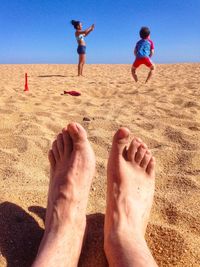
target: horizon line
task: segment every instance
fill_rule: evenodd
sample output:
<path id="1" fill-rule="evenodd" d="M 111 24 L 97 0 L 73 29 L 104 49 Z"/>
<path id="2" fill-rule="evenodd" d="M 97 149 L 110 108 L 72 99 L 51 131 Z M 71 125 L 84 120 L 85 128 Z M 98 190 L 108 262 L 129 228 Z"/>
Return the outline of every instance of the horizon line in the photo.
<path id="1" fill-rule="evenodd" d="M 41 63 L 0 63 L 0 65 L 77 65 L 77 63 L 45 63 L 39 62 Z M 153 62 L 156 64 L 161 64 L 159 65 L 166 64 L 189 64 L 193 63 L 196 64 L 200 63 L 200 61 L 178 61 L 176 62 Z M 85 65 L 132 65 L 132 63 L 88 63 Z"/>

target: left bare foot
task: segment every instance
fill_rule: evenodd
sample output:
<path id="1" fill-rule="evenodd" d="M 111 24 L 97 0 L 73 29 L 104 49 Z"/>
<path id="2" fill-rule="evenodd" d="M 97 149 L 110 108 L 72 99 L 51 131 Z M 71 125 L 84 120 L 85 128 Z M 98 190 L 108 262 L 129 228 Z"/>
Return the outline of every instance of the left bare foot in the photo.
<path id="1" fill-rule="evenodd" d="M 32 267 L 66 267 L 72 267 L 77 266 L 81 250 L 86 224 L 86 210 L 89 192 L 95 169 L 95 159 L 93 151 L 89 142 L 85 131 L 82 126 L 76 123 L 70 123 L 57 137 L 57 138 L 53 143 L 52 148 L 49 152 L 49 159 L 51 167 L 51 173 L 48 197 L 48 203 L 45 224 L 45 231 L 39 250 L 37 257 Z"/>

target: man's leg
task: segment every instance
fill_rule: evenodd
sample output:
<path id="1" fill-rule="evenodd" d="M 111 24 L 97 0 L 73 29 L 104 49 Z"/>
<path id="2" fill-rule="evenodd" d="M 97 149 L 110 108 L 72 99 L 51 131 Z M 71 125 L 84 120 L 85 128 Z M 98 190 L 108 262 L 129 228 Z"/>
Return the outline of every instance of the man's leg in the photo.
<path id="1" fill-rule="evenodd" d="M 76 123 L 70 123 L 57 137 L 57 138 L 53 143 L 52 148 L 49 152 L 49 159 L 51 168 L 51 172 L 48 197 L 48 201 L 45 224 L 45 232 L 39 248 L 38 254 L 32 267 L 66 267 L 73 267 L 77 266 L 81 250 L 86 224 L 86 209 L 90 187 L 95 168 L 95 158 L 86 133 L 82 126 Z"/>
<path id="2" fill-rule="evenodd" d="M 150 70 L 148 74 L 147 78 L 145 82 L 146 83 L 149 81 L 152 76 L 154 71 L 155 71 L 155 65 L 152 65 L 150 68 Z"/>
<path id="3" fill-rule="evenodd" d="M 156 267 L 157 265 L 147 245 L 144 237 L 153 200 L 155 179 L 155 161 L 147 147 L 140 139 L 134 138 L 129 145 L 129 137 L 130 131 L 126 128 L 120 128 L 114 136 L 111 150 L 108 162 L 107 177 L 107 206 L 105 219 L 104 236 L 104 248 L 110 267 Z"/>

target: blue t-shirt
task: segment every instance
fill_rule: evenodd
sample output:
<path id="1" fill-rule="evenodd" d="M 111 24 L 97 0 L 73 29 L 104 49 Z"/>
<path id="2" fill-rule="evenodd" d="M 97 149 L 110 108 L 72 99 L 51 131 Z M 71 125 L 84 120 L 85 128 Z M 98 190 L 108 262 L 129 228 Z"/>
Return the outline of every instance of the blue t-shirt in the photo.
<path id="1" fill-rule="evenodd" d="M 141 39 L 141 40 L 137 42 L 136 47 L 136 57 L 138 58 L 142 58 L 149 57 L 152 49 L 153 49 L 153 42 L 149 39 Z"/>

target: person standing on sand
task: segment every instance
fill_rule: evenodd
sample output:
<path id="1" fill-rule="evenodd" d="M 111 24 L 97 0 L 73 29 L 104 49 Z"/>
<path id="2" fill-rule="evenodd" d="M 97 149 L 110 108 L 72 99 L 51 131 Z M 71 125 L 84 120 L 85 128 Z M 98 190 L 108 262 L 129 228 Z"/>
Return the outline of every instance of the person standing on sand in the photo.
<path id="1" fill-rule="evenodd" d="M 105 217 L 104 234 L 104 249 L 110 267 L 158 267 L 148 247 L 144 237 L 153 200 L 155 181 L 155 160 L 145 143 L 140 139 L 135 137 L 129 143 L 130 132 L 127 128 L 121 127 L 114 135 L 107 168 L 107 204 Z M 49 152 L 50 170 L 50 177 L 44 236 L 41 242 L 37 256 L 32 267 L 77 267 L 81 251 L 86 225 L 86 210 L 91 183 L 95 172 L 95 158 L 94 153 L 87 137 L 87 133 L 81 125 L 77 123 L 71 123 L 66 126 L 52 144 L 52 148 Z"/>
<path id="2" fill-rule="evenodd" d="M 76 39 L 78 43 L 77 53 L 79 54 L 78 72 L 78 76 L 83 76 L 83 67 L 85 63 L 86 59 L 86 44 L 84 38 L 85 37 L 92 31 L 94 30 L 94 24 L 89 27 L 88 29 L 84 30 L 82 30 L 82 23 L 79 21 L 72 20 L 71 23 L 74 27 L 76 31 L 75 34 Z"/>
<path id="3" fill-rule="evenodd" d="M 152 41 L 151 39 L 150 41 L 150 31 L 148 27 L 142 27 L 140 30 L 140 34 L 141 40 L 139 40 L 136 44 L 134 51 L 134 56 L 135 54 L 136 58 L 132 66 L 131 72 L 133 77 L 136 82 L 138 81 L 138 78 L 136 74 L 136 70 L 139 66 L 143 64 L 147 66 L 150 70 L 149 72 L 145 83 L 149 82 L 148 81 L 151 77 L 155 69 L 155 65 L 152 63 L 151 58 L 154 53 L 154 45 Z"/>

